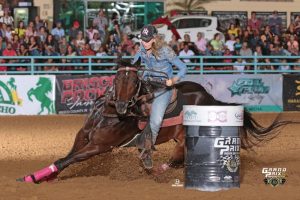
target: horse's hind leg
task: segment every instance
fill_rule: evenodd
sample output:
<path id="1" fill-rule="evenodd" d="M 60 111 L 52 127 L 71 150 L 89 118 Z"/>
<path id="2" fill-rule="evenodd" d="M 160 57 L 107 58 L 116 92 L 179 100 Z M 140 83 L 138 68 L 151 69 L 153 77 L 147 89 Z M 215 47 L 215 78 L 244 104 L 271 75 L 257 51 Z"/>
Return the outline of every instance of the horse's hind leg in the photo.
<path id="1" fill-rule="evenodd" d="M 88 159 L 92 157 L 101 153 L 107 152 L 113 149 L 112 148 L 111 146 L 100 145 L 98 144 L 92 144 L 94 143 L 90 142 L 88 144 L 79 150 L 74 152 L 74 153 L 69 155 L 66 157 L 55 162 L 55 166 L 57 166 L 59 172 L 60 171 L 61 171 L 67 167 L 71 164 L 78 162 L 80 162 Z"/>

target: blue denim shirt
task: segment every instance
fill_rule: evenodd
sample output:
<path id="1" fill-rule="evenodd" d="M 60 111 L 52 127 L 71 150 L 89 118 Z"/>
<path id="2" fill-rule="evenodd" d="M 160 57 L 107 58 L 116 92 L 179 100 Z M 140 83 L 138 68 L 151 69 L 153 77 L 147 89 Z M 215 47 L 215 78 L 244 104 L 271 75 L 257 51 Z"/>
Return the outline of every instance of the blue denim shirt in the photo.
<path id="1" fill-rule="evenodd" d="M 167 46 L 163 46 L 159 51 L 159 56 L 157 59 L 151 52 L 148 57 L 146 50 L 141 44 L 141 46 L 140 50 L 135 56 L 133 62 L 134 64 L 140 57 L 142 63 L 145 63 L 146 67 L 146 69 L 152 69 L 158 71 L 163 72 L 167 74 L 169 78 L 173 78 L 173 70 L 172 66 L 175 65 L 179 70 L 179 71 L 176 76 L 180 79 L 182 79 L 185 75 L 187 71 L 187 67 L 186 64 L 179 59 L 171 47 Z M 150 75 L 153 76 L 161 76 L 161 74 L 158 74 L 153 72 L 151 73 L 144 74 L 144 76 Z"/>

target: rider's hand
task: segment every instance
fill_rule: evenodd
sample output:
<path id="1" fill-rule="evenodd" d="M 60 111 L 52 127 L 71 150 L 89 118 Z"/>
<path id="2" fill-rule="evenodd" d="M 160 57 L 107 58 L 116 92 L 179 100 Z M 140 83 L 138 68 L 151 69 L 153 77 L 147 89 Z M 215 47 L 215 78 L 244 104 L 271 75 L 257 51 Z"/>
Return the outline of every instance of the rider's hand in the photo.
<path id="1" fill-rule="evenodd" d="M 171 86 L 174 84 L 172 79 L 168 79 L 166 82 L 166 86 L 170 87 Z"/>
<path id="2" fill-rule="evenodd" d="M 176 77 L 171 78 L 173 79 L 168 79 L 166 82 L 166 86 L 170 87 L 171 86 L 175 84 L 179 79 L 179 78 L 175 76 Z"/>

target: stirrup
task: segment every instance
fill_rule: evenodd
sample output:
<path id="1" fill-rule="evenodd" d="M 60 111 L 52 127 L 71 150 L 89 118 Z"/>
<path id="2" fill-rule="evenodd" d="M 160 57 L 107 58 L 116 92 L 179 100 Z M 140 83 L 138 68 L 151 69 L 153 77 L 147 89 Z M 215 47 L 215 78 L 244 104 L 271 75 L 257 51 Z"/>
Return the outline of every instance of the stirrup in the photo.
<path id="1" fill-rule="evenodd" d="M 143 165 L 145 169 L 151 169 L 153 168 L 153 164 L 151 154 L 151 150 L 143 149 L 142 149 L 140 154 L 139 157 L 142 162 Z"/>

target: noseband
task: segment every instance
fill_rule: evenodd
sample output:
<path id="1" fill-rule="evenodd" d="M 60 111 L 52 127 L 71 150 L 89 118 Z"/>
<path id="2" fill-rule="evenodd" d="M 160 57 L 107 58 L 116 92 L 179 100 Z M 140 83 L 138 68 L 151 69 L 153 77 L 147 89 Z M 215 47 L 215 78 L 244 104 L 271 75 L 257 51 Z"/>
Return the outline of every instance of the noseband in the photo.
<path id="1" fill-rule="evenodd" d="M 138 89 L 136 93 L 131 99 L 131 100 L 128 101 L 128 108 L 129 108 L 135 105 L 137 101 L 138 97 L 141 87 L 141 82 L 142 81 L 138 80 Z M 123 71 L 127 72 L 125 73 L 126 77 L 128 76 L 128 72 L 133 71 L 133 72 L 137 72 L 138 70 L 134 67 L 122 67 L 117 70 L 117 72 Z M 114 92 L 113 98 L 114 102 L 112 103 L 116 104 L 117 101 L 115 91 L 115 85 L 113 86 Z"/>

